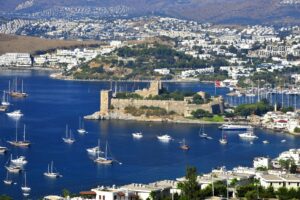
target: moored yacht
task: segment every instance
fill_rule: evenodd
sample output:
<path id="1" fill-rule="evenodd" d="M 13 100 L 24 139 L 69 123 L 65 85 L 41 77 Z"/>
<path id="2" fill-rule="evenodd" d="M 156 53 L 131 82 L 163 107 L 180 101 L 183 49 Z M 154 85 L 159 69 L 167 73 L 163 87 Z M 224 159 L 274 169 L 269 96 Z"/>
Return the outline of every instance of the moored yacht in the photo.
<path id="1" fill-rule="evenodd" d="M 98 146 L 90 148 L 88 148 L 86 149 L 88 153 L 94 155 L 98 155 L 105 152 L 101 151 L 100 144 L 100 140 L 98 140 Z"/>
<path id="2" fill-rule="evenodd" d="M 105 154 L 104 156 L 99 156 L 99 152 L 97 158 L 93 161 L 97 163 L 100 164 L 108 165 L 113 163 L 113 159 L 110 157 L 108 157 L 108 145 L 106 141 L 106 145 Z"/>
<path id="3" fill-rule="evenodd" d="M 226 134 L 225 136 L 222 130 L 222 137 L 223 138 L 219 139 L 220 144 L 223 144 L 224 145 L 228 143 L 226 136 Z"/>
<path id="4" fill-rule="evenodd" d="M 54 172 L 53 169 L 53 161 L 52 161 L 50 166 L 48 163 L 48 168 L 47 172 L 44 172 L 44 174 L 46 177 L 53 178 L 57 178 L 62 176 L 57 172 Z"/>
<path id="5" fill-rule="evenodd" d="M 170 142 L 168 141 L 172 140 L 172 137 L 166 134 L 164 135 L 157 136 L 158 140 L 165 142 Z"/>
<path id="6" fill-rule="evenodd" d="M 132 133 L 133 138 L 139 139 L 143 137 L 143 134 L 140 132 L 135 132 L 137 133 Z"/>
<path id="7" fill-rule="evenodd" d="M 252 128 L 252 126 L 246 125 L 241 125 L 227 124 L 224 124 L 218 128 L 221 129 L 225 131 L 247 131 L 247 130 Z"/>
<path id="8" fill-rule="evenodd" d="M 68 125 L 66 125 L 66 137 L 63 137 L 62 139 L 65 143 L 69 144 L 73 144 L 75 141 L 75 140 L 72 136 L 72 131 L 70 130 L 69 132 L 68 127 Z"/>
<path id="9" fill-rule="evenodd" d="M 16 122 L 16 134 L 15 141 L 8 141 L 8 143 L 14 146 L 19 147 L 29 147 L 31 144 L 31 142 L 27 140 L 26 139 L 26 127 L 24 124 L 23 140 L 19 140 L 18 142 L 18 136 L 17 129 L 18 131 L 17 124 Z"/>
<path id="10" fill-rule="evenodd" d="M 6 179 L 2 181 L 5 183 L 3 184 L 10 185 L 12 184 L 12 181 L 9 177 L 9 172 L 7 171 Z"/>
<path id="11" fill-rule="evenodd" d="M 29 191 L 30 193 L 31 189 L 31 188 L 27 186 L 26 173 L 25 171 L 24 176 L 24 184 L 21 188 L 21 190 L 25 193 L 23 194 L 28 194 Z"/>
<path id="12" fill-rule="evenodd" d="M 0 146 L 0 154 L 2 154 L 6 153 L 8 149 L 6 148 L 8 147 Z"/>
<path id="13" fill-rule="evenodd" d="M 14 111 L 9 113 L 5 113 L 10 117 L 15 118 L 19 118 L 23 116 L 23 114 L 20 110 L 16 110 Z"/>
<path id="14" fill-rule="evenodd" d="M 78 127 L 77 132 L 80 134 L 84 134 L 89 133 L 85 130 L 84 126 L 84 123 L 81 119 L 80 117 L 79 119 L 79 129 Z"/>
<path id="15" fill-rule="evenodd" d="M 27 162 L 27 161 L 25 157 L 23 156 L 19 156 L 21 157 L 17 157 L 16 159 L 11 159 L 11 163 L 18 166 L 22 166 L 28 163 Z"/>
<path id="16" fill-rule="evenodd" d="M 254 133 L 253 129 L 249 129 L 247 132 L 239 134 L 239 137 L 242 139 L 246 139 L 251 140 L 259 138 L 254 134 Z"/>

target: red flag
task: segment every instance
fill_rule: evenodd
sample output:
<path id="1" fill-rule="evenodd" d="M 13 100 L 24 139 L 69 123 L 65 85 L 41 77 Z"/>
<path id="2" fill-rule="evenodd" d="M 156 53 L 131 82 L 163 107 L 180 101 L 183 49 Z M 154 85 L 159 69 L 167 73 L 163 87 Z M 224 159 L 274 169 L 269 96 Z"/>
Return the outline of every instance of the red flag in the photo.
<path id="1" fill-rule="evenodd" d="M 221 82 L 217 80 L 216 82 L 215 80 L 215 87 L 221 87 Z"/>

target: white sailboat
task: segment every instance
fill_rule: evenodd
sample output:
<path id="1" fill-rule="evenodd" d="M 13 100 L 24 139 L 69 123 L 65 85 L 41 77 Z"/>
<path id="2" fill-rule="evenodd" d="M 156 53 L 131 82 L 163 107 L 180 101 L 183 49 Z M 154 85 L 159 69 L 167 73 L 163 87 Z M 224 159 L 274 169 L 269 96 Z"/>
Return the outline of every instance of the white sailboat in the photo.
<path id="1" fill-rule="evenodd" d="M 96 155 L 103 153 L 105 152 L 101 151 L 100 144 L 100 140 L 98 140 L 98 146 L 91 148 L 86 149 L 89 154 Z"/>
<path id="2" fill-rule="evenodd" d="M 17 120 L 16 123 L 16 134 L 15 141 L 8 141 L 8 143 L 14 146 L 19 147 L 29 147 L 31 144 L 31 142 L 26 140 L 26 125 L 24 124 L 23 140 L 24 141 L 18 141 L 18 136 L 17 129 L 18 131 L 17 124 Z"/>
<path id="3" fill-rule="evenodd" d="M 199 135 L 201 139 L 202 138 L 206 139 L 208 135 L 205 133 L 204 129 L 204 125 L 202 125 L 202 130 L 200 127 L 199 131 Z M 200 133 L 201 130 L 202 133 Z"/>
<path id="4" fill-rule="evenodd" d="M 226 136 L 227 135 L 224 135 L 223 129 L 222 131 L 222 137 L 219 141 L 221 145 L 222 143 L 224 145 L 228 143 Z"/>
<path id="5" fill-rule="evenodd" d="M 50 178 L 57 178 L 62 176 L 57 172 L 54 172 L 53 169 L 53 162 L 52 160 L 50 166 L 48 163 L 48 168 L 47 172 L 44 172 L 44 175 Z"/>
<path id="6" fill-rule="evenodd" d="M 10 104 L 10 102 L 8 100 L 8 96 L 5 91 L 3 91 L 3 95 L 1 104 L 4 106 L 9 106 Z"/>
<path id="7" fill-rule="evenodd" d="M 5 183 L 3 184 L 10 185 L 12 184 L 12 181 L 9 176 L 9 172 L 7 171 L 6 179 L 2 181 Z"/>
<path id="8" fill-rule="evenodd" d="M 68 127 L 68 125 L 66 125 L 66 137 L 64 137 L 62 138 L 65 143 L 69 144 L 73 144 L 75 142 L 75 138 L 74 140 L 72 136 L 72 131 L 70 130 L 69 132 Z"/>
<path id="9" fill-rule="evenodd" d="M 31 188 L 27 186 L 26 173 L 25 171 L 24 176 L 24 184 L 21 188 L 21 189 L 24 193 L 25 194 L 26 194 L 31 191 Z"/>
<path id="10" fill-rule="evenodd" d="M 108 155 L 108 144 L 106 141 L 106 146 L 104 158 L 103 156 L 99 156 L 99 152 L 97 157 L 94 161 L 99 164 L 103 164 L 106 165 L 111 164 L 113 163 L 113 159 L 109 157 L 108 157 L 107 153 Z"/>
<path id="11" fill-rule="evenodd" d="M 80 134 L 84 134 L 89 133 L 85 130 L 84 126 L 84 123 L 81 119 L 80 117 L 79 119 L 79 129 L 77 129 L 77 132 Z"/>

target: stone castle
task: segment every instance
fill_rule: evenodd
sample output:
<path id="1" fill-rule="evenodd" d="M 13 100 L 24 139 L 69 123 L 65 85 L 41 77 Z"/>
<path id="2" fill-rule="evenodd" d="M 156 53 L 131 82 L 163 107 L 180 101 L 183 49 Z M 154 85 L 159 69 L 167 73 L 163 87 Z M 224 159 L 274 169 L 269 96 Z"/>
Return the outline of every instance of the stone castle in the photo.
<path id="1" fill-rule="evenodd" d="M 216 97 L 212 99 L 209 103 L 203 104 L 190 104 L 190 97 L 186 97 L 183 101 L 167 100 L 151 100 L 141 99 L 143 100 L 137 99 L 124 99 L 112 98 L 112 90 L 102 90 L 100 93 L 100 116 L 108 116 L 110 112 L 119 113 L 124 112 L 125 108 L 129 106 L 133 106 L 139 108 L 142 106 L 150 106 L 159 107 L 164 109 L 168 112 L 173 111 L 177 114 L 184 117 L 190 117 L 192 112 L 198 109 L 204 110 L 214 114 L 219 114 L 224 112 L 224 101 L 222 97 Z M 146 97 L 152 96 L 159 95 L 162 88 L 161 81 L 153 81 L 148 89 L 138 90 L 134 92 L 145 98 Z M 204 93 L 202 92 L 197 93 L 203 97 Z"/>

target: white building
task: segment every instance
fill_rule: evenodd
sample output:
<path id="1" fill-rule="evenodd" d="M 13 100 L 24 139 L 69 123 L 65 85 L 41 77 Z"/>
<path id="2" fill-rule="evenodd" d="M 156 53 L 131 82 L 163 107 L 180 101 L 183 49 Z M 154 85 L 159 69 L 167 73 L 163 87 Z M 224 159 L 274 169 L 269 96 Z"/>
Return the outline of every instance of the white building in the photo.
<path id="1" fill-rule="evenodd" d="M 0 56 L 0 66 L 9 66 L 26 67 L 30 67 L 32 65 L 32 61 L 29 53 L 7 53 L 5 54 Z"/>
<path id="2" fill-rule="evenodd" d="M 287 151 L 281 153 L 277 159 L 278 160 L 289 160 L 289 159 L 294 161 L 296 165 L 300 165 L 300 149 L 291 149 Z"/>
<path id="3" fill-rule="evenodd" d="M 263 175 L 259 175 L 258 177 L 260 181 L 261 186 L 266 187 L 264 188 L 272 187 L 276 190 L 281 187 L 285 187 L 288 189 L 294 188 L 297 189 L 300 185 L 300 180 L 299 176 L 294 175 L 290 174 L 284 175 L 278 176 L 280 175 L 266 174 L 261 174 Z"/>
<path id="4" fill-rule="evenodd" d="M 160 69 L 154 69 L 154 73 L 155 72 L 162 75 L 168 75 L 170 72 L 170 70 L 166 68 L 162 68 Z"/>
<path id="5" fill-rule="evenodd" d="M 256 157 L 255 159 L 254 157 L 253 163 L 253 167 L 256 169 L 262 167 L 268 169 L 270 168 L 270 164 L 271 164 L 270 158 L 264 157 Z"/>

